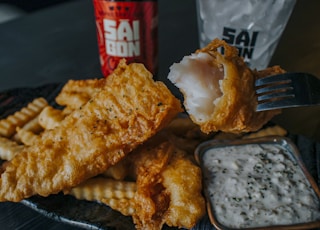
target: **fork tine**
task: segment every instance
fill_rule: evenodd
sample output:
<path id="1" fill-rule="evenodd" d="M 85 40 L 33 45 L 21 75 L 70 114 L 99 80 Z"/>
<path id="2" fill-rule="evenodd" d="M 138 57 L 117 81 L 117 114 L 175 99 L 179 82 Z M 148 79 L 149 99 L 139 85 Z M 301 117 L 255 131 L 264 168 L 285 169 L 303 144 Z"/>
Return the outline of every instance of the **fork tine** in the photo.
<path id="1" fill-rule="evenodd" d="M 288 75 L 284 74 L 279 74 L 277 75 L 273 75 L 265 77 L 258 79 L 255 81 L 255 85 L 256 87 L 263 86 L 267 84 L 278 83 L 276 82 L 290 81 L 290 79 Z"/>
<path id="2" fill-rule="evenodd" d="M 263 94 L 272 92 L 279 91 L 291 90 L 293 89 L 293 85 L 292 87 L 291 82 L 287 82 L 289 83 L 277 84 L 271 85 L 256 89 L 256 92 L 259 96 L 259 94 Z"/>
<path id="3" fill-rule="evenodd" d="M 286 73 L 284 74 L 268 76 L 255 81 L 257 101 L 258 103 L 256 111 L 261 111 L 284 108 L 315 105 L 320 105 L 320 80 L 312 74 L 304 73 Z"/>
<path id="4" fill-rule="evenodd" d="M 261 111 L 270 110 L 270 108 L 275 109 L 279 109 L 293 107 L 302 106 L 304 106 L 299 103 L 298 103 L 294 97 L 290 97 L 292 98 L 289 98 L 281 100 L 270 101 L 263 103 L 259 103 L 257 106 L 256 111 Z"/>
<path id="5" fill-rule="evenodd" d="M 294 95 L 293 91 L 289 90 L 289 91 L 282 92 L 278 92 L 267 94 L 262 95 L 258 96 L 257 100 L 258 100 L 259 104 L 260 103 L 267 100 L 282 100 L 288 98 L 293 98 L 295 97 L 295 93 Z"/>

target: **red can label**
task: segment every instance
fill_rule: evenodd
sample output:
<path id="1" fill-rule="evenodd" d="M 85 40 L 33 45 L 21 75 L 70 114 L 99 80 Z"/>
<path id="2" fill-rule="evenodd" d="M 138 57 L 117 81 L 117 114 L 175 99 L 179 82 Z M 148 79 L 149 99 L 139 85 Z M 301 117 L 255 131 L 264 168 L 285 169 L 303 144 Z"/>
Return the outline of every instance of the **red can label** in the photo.
<path id="1" fill-rule="evenodd" d="M 158 41 L 158 10 L 156 1 L 122 2 L 117 2 L 105 0 L 93 0 L 95 12 L 100 60 L 103 74 L 106 77 L 115 69 L 122 58 L 126 59 L 128 63 L 136 62 L 137 63 L 143 63 L 152 74 L 155 74 L 157 69 Z"/>

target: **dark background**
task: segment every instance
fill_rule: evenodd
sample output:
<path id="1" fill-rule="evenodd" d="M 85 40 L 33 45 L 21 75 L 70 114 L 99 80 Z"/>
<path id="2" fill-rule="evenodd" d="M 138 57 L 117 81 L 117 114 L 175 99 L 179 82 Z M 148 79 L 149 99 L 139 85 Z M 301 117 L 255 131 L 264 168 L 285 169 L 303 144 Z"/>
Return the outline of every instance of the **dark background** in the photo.
<path id="1" fill-rule="evenodd" d="M 3 3 L 7 4 L 12 5 L 21 9 L 27 12 L 32 12 L 47 7 L 61 3 L 69 1 L 72 1 L 70 0 L 1 0 L 0 3 Z"/>

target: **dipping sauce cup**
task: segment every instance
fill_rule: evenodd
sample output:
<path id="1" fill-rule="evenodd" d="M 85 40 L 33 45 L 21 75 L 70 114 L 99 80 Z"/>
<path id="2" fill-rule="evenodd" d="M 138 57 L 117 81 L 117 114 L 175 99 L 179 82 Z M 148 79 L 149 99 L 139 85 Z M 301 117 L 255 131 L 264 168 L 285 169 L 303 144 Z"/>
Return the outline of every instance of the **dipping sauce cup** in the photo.
<path id="1" fill-rule="evenodd" d="M 211 223 L 218 229 L 303 229 L 320 227 L 320 199 L 320 192 L 316 183 L 312 177 L 308 172 L 302 161 L 297 148 L 288 138 L 278 137 L 275 136 L 262 138 L 230 141 L 210 141 L 200 144 L 195 151 L 195 156 L 197 161 L 202 169 L 204 187 L 208 211 Z"/>

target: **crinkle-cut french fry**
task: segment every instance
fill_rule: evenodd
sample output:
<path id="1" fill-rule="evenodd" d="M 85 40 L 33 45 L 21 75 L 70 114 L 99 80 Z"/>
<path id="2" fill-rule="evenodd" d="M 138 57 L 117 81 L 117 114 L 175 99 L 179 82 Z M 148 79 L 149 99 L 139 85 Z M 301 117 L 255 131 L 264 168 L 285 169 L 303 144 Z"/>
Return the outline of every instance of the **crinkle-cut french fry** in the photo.
<path id="1" fill-rule="evenodd" d="M 24 146 L 22 145 L 20 145 L 16 142 L 4 137 L 0 137 L 0 159 L 5 160 L 10 160 L 23 149 Z"/>
<path id="2" fill-rule="evenodd" d="M 45 98 L 41 97 L 35 99 L 30 103 L 28 104 L 27 108 L 30 108 L 28 109 L 35 111 L 33 112 L 38 114 L 44 107 L 48 105 L 48 103 Z"/>
<path id="3" fill-rule="evenodd" d="M 65 116 L 62 112 L 62 110 L 56 109 L 51 106 L 46 106 L 41 112 L 39 115 L 39 119 L 38 120 L 40 125 L 45 129 L 53 129 L 58 126 L 59 126 L 61 121 L 65 118 Z"/>
<path id="4" fill-rule="evenodd" d="M 42 130 L 43 132 L 43 129 L 39 123 L 39 115 L 37 116 L 33 119 L 31 120 L 22 127 L 25 130 L 32 132 L 36 134 L 39 134 Z"/>
<path id="5" fill-rule="evenodd" d="M 8 138 L 15 134 L 16 130 L 17 127 L 21 127 L 23 126 L 31 120 L 35 118 L 42 110 L 44 107 L 48 105 L 47 101 L 43 98 L 41 97 L 35 99 L 25 107 L 4 119 L 0 120 L 0 135 Z"/>
<path id="6" fill-rule="evenodd" d="M 100 177 L 96 178 L 92 178 L 88 180 L 74 188 L 70 191 L 70 195 L 72 195 L 78 199 L 93 201 L 101 202 L 107 205 L 113 209 L 118 211 L 124 215 L 128 216 L 134 214 L 134 207 L 133 198 L 135 194 L 136 190 L 136 182 L 119 181 L 112 179 Z"/>
<path id="7" fill-rule="evenodd" d="M 104 198 L 106 199 L 102 199 L 101 202 L 107 205 L 114 210 L 118 211 L 124 215 L 127 216 L 131 216 L 133 215 L 135 211 L 134 206 L 133 199 L 124 198 L 120 199 L 110 198 Z"/>
<path id="8" fill-rule="evenodd" d="M 24 129 L 22 130 L 27 131 L 31 132 L 35 134 L 38 134 L 42 132 L 43 131 L 43 127 L 39 124 L 38 120 L 39 116 L 36 116 L 35 118 L 31 120 L 27 123 L 20 129 Z M 19 143 L 21 143 L 22 142 L 18 133 L 16 133 L 13 137 L 12 139 Z M 17 131 L 18 127 L 16 130 Z"/>
<path id="9" fill-rule="evenodd" d="M 102 201 L 102 199 L 112 199 L 110 198 L 119 199 L 125 199 L 123 198 L 132 199 L 136 191 L 136 183 L 127 181 L 118 181 L 113 179 L 101 177 L 95 177 L 97 178 L 92 178 L 75 187 L 71 190 L 70 194 L 75 196 L 76 198 L 81 199 L 93 201 Z"/>
<path id="10" fill-rule="evenodd" d="M 65 84 L 63 88 L 59 94 L 56 98 L 56 102 L 60 105 L 64 106 L 69 107 L 72 109 L 76 109 L 85 104 L 93 95 L 95 93 L 105 85 L 105 79 L 88 79 L 86 80 L 70 80 Z"/>
<path id="11" fill-rule="evenodd" d="M 256 132 L 248 134 L 243 137 L 243 139 L 257 138 L 259 137 L 272 136 L 274 135 L 279 136 L 283 136 L 287 135 L 287 130 L 286 130 L 278 125 L 274 125 L 276 126 L 271 126 L 260 130 Z"/>
<path id="12" fill-rule="evenodd" d="M 79 108 L 89 101 L 90 97 L 83 95 L 79 93 L 65 93 L 64 96 L 64 102 L 60 104 L 66 105 L 65 106 L 70 108 L 70 109 L 74 110 Z"/>
<path id="13" fill-rule="evenodd" d="M 33 145 L 35 143 L 36 139 L 40 138 L 38 137 L 40 136 L 30 131 L 26 130 L 22 128 L 22 129 L 18 127 L 17 130 L 17 135 L 19 139 L 24 145 L 29 146 Z"/>
<path id="14" fill-rule="evenodd" d="M 108 168 L 102 175 L 108 177 L 118 180 L 122 180 L 128 175 L 130 170 L 129 164 L 130 162 L 126 159 L 128 158 L 125 158 L 123 159 L 114 165 Z"/>

